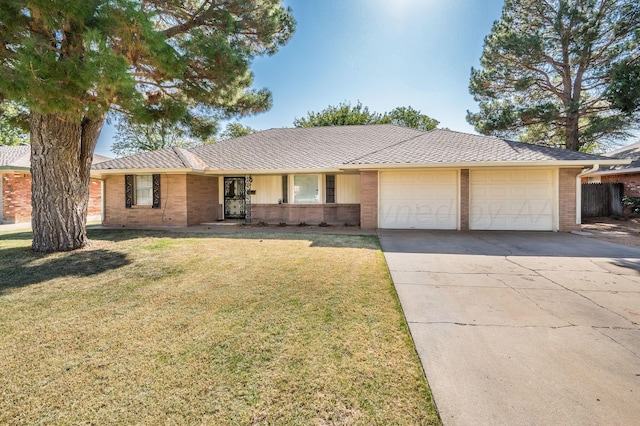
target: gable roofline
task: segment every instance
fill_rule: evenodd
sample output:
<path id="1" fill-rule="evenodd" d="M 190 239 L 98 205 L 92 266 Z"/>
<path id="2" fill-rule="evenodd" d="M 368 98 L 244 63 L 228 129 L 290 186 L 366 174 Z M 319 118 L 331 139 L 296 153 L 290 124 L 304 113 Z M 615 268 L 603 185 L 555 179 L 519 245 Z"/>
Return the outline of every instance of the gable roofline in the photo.
<path id="1" fill-rule="evenodd" d="M 583 167 L 597 165 L 607 166 L 629 164 L 630 160 L 605 157 L 479 135 L 441 129 L 434 129 L 428 132 L 388 124 L 378 125 L 332 126 L 305 128 L 274 128 L 236 138 L 187 149 L 175 147 L 141 153 L 97 164 L 92 169 L 92 175 L 135 173 L 186 173 L 211 175 L 250 174 L 334 173 L 363 169 L 420 168 L 524 167 Z"/>
<path id="2" fill-rule="evenodd" d="M 360 170 L 395 169 L 437 168 L 459 168 L 463 169 L 484 168 L 521 167 L 588 167 L 596 165 L 611 165 L 628 164 L 630 160 L 615 160 L 593 161 L 567 160 L 536 160 L 534 161 L 493 161 L 471 162 L 411 163 L 413 164 L 399 163 L 359 164 L 346 164 L 341 166 L 341 170 Z"/>

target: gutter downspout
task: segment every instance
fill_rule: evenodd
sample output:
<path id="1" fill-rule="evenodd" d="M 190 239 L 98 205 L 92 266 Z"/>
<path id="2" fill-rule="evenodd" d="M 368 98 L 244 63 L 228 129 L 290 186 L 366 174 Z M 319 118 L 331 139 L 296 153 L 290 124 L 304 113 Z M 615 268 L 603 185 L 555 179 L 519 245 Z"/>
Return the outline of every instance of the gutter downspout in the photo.
<path id="1" fill-rule="evenodd" d="M 581 202 L 582 198 L 581 191 L 581 178 L 586 175 L 595 172 L 599 170 L 600 164 L 594 164 L 592 168 L 584 170 L 576 176 L 576 225 L 581 225 Z"/>

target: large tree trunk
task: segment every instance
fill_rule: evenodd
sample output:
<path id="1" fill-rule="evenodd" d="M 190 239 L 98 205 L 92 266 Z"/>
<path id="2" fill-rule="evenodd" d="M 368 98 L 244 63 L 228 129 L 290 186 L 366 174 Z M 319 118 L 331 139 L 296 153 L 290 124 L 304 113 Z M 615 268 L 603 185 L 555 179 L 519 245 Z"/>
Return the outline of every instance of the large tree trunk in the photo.
<path id="1" fill-rule="evenodd" d="M 566 132 L 566 149 L 573 151 L 579 151 L 581 147 L 579 139 L 579 121 L 580 117 L 578 112 L 572 111 L 567 113 L 565 130 Z"/>
<path id="2" fill-rule="evenodd" d="M 41 252 L 66 251 L 82 248 L 88 244 L 85 228 L 89 197 L 90 171 L 94 150 L 104 119 L 84 119 L 75 122 L 58 115 L 45 115 L 31 111 L 30 122 L 31 150 L 33 250 Z"/>

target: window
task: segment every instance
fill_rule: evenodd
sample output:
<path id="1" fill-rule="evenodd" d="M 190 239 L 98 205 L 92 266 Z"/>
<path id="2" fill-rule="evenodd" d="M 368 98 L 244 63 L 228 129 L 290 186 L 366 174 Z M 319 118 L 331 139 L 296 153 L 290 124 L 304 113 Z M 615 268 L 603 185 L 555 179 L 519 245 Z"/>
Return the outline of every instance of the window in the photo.
<path id="1" fill-rule="evenodd" d="M 319 195 L 319 175 L 294 175 L 293 180 L 293 202 L 296 204 L 316 204 L 320 202 Z"/>
<path id="2" fill-rule="evenodd" d="M 153 180 L 151 175 L 143 175 L 141 176 L 135 176 L 134 193 L 135 191 L 134 203 L 137 205 L 153 205 Z"/>
<path id="3" fill-rule="evenodd" d="M 283 175 L 282 178 L 282 199 L 281 199 L 284 204 L 288 203 L 288 175 Z"/>
<path id="4" fill-rule="evenodd" d="M 161 208 L 160 185 L 160 174 L 154 174 L 152 175 L 125 175 L 125 208 L 131 208 L 135 205 L 144 206 L 150 206 L 153 208 Z"/>
<path id="5" fill-rule="evenodd" d="M 335 203 L 335 194 L 336 180 L 336 176 L 334 175 L 326 175 L 325 180 L 325 202 L 328 203 Z"/>

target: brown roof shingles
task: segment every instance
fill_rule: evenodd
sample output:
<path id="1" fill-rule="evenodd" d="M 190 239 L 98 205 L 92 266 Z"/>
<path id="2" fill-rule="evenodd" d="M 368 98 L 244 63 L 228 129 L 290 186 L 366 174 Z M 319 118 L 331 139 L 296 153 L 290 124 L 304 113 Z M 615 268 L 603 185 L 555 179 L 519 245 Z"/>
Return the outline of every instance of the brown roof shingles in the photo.
<path id="1" fill-rule="evenodd" d="M 347 163 L 352 165 L 377 164 L 422 164 L 445 163 L 499 162 L 506 162 L 594 160 L 597 156 L 583 153 L 517 142 L 491 137 L 468 134 L 447 130 L 435 129 L 419 136 L 373 153 L 368 154 Z"/>
<path id="2" fill-rule="evenodd" d="M 303 128 L 286 128 L 265 130 L 257 133 L 186 150 L 181 148 L 168 148 L 108 161 L 95 165 L 94 170 L 159 169 L 180 169 L 236 171 L 331 170 L 346 166 L 394 164 L 402 165 L 421 164 L 445 164 L 490 162 L 576 161 L 591 162 L 602 157 L 576 152 L 522 143 L 490 137 L 437 129 L 427 132 L 388 124 Z"/>
<path id="3" fill-rule="evenodd" d="M 24 145 L 10 146 L 0 145 L 0 168 L 9 169 L 7 168 L 26 169 L 30 169 L 30 159 L 31 147 L 28 145 Z M 96 154 L 93 157 L 93 167 L 98 163 L 111 160 L 111 158 Z"/>

